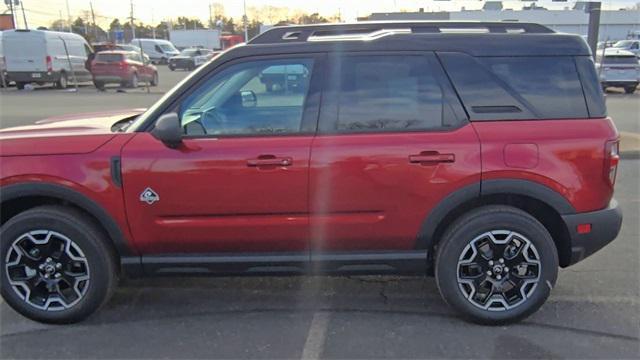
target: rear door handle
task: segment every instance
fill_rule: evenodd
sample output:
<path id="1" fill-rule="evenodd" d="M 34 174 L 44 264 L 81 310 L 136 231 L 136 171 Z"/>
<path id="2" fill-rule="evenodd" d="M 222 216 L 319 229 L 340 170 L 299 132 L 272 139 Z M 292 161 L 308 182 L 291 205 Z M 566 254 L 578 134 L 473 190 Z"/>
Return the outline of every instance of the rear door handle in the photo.
<path id="1" fill-rule="evenodd" d="M 446 163 L 450 163 L 455 162 L 455 154 L 441 154 L 437 152 L 431 151 L 426 151 L 416 155 L 409 155 L 409 163 L 427 164 Z"/>
<path id="2" fill-rule="evenodd" d="M 247 166 L 252 167 L 275 166 L 284 166 L 284 167 L 292 165 L 293 161 L 291 157 L 276 157 L 272 155 L 262 155 L 255 159 L 251 159 L 247 160 Z"/>

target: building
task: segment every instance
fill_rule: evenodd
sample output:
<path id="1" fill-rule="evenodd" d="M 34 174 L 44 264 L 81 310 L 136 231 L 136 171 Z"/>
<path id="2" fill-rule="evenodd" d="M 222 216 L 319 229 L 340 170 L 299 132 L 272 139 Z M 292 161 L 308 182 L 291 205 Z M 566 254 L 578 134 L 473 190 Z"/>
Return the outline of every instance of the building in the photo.
<path id="1" fill-rule="evenodd" d="M 498 10 L 502 7 L 495 4 L 489 8 L 497 10 L 467 10 L 452 12 L 410 12 L 376 13 L 372 14 L 366 19 L 376 21 L 384 20 L 407 21 L 426 20 L 479 21 L 513 21 L 539 23 L 553 29 L 558 32 L 573 33 L 587 36 L 589 15 L 582 10 L 549 10 L 537 8 L 530 10 Z M 640 31 L 640 11 L 634 10 L 624 10 L 608 11 L 602 10 L 599 33 L 599 40 L 614 40 L 625 39 L 633 33 Z"/>

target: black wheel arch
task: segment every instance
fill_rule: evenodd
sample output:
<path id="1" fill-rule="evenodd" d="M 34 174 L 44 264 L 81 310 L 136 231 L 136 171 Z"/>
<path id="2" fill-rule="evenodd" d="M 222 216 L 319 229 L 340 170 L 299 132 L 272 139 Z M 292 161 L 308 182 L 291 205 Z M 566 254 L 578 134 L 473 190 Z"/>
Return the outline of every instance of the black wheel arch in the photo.
<path id="1" fill-rule="evenodd" d="M 105 209 L 98 204 L 81 193 L 66 187 L 60 185 L 48 183 L 21 183 L 4 186 L 0 189 L 0 208 L 2 212 L 0 219 L 2 225 L 12 217 L 23 211 L 36 206 L 51 204 L 61 204 L 74 207 L 85 213 L 89 216 L 105 231 L 118 255 L 121 257 L 135 255 L 121 230 L 117 224 Z"/>
<path id="2" fill-rule="evenodd" d="M 417 236 L 416 249 L 427 249 L 430 265 L 432 265 L 434 253 L 440 239 L 448 227 L 461 215 L 473 209 L 487 205 L 509 205 L 523 210 L 535 217 L 548 229 L 554 239 L 560 260 L 560 265 L 564 267 L 570 265 L 571 251 L 571 242 L 569 233 L 561 215 L 572 214 L 576 213 L 575 209 L 566 198 L 554 190 L 544 185 L 529 180 L 513 179 L 496 179 L 473 183 L 445 196 L 431 211 L 423 222 Z"/>

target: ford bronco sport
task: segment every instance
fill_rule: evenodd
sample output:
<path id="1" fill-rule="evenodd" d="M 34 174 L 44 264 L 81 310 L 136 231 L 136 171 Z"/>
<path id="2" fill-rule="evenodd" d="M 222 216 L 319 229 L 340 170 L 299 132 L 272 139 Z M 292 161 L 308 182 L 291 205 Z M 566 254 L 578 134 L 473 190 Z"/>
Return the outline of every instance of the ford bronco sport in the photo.
<path id="1" fill-rule="evenodd" d="M 537 24 L 507 23 L 406 22 L 277 27 L 223 53 L 182 81 L 149 109 L 55 119 L 1 131 L 1 293 L 8 304 L 23 315 L 42 322 L 67 323 L 84 319 L 107 301 L 120 276 L 279 274 L 433 274 L 443 298 L 460 313 L 476 323 L 495 324 L 517 321 L 535 312 L 550 295 L 560 267 L 570 266 L 599 250 L 618 235 L 622 217 L 613 196 L 618 160 L 618 132 L 606 112 L 602 92 L 588 46 L 579 35 L 558 34 Z M 286 70 L 280 86 L 269 88 L 262 80 L 265 75 Z"/>

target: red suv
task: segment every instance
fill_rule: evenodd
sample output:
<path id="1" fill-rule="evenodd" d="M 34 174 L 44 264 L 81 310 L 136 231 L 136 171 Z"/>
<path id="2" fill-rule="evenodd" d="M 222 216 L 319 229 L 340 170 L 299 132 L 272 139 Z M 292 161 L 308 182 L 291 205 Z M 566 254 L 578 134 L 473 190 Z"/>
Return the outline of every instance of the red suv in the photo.
<path id="1" fill-rule="evenodd" d="M 61 323 L 82 320 L 106 302 L 120 276 L 209 274 L 213 275 L 356 274 L 434 274 L 443 298 L 469 320 L 490 324 L 518 321 L 537 310 L 551 293 L 560 267 L 568 267 L 597 251 L 618 236 L 622 215 L 613 197 L 618 160 L 618 133 L 607 113 L 589 48 L 580 36 L 558 34 L 538 24 L 418 22 L 414 23 L 374 23 L 272 28 L 243 46 L 234 47 L 195 72 L 145 112 L 109 113 L 2 130 L 0 263 L 2 296 L 18 313 L 43 322 Z M 272 73 L 282 73 L 281 85 L 270 89 L 261 79 Z"/>
<path id="2" fill-rule="evenodd" d="M 158 85 L 159 79 L 157 69 L 148 59 L 145 55 L 141 55 L 140 53 L 120 50 L 104 51 L 96 54 L 91 66 L 91 70 L 93 77 L 93 82 L 98 89 L 103 89 L 106 84 L 113 83 L 120 84 L 124 87 L 137 88 L 141 82 L 148 82 L 152 86 Z"/>

